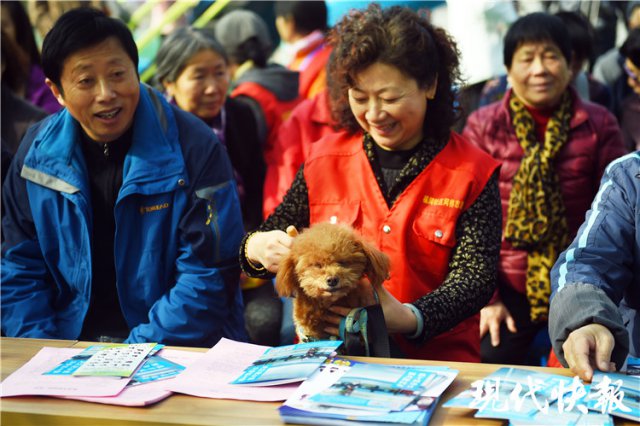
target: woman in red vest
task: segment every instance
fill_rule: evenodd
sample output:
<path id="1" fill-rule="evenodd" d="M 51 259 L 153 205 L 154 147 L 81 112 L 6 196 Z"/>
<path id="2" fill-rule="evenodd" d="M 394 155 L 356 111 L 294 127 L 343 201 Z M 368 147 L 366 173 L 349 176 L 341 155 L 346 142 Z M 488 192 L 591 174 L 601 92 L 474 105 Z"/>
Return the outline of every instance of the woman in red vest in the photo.
<path id="1" fill-rule="evenodd" d="M 301 229 L 322 221 L 348 223 L 390 257 L 391 275 L 378 290 L 388 330 L 398 348 L 407 356 L 413 358 L 479 362 L 479 311 L 488 301 L 495 287 L 497 262 L 501 235 L 500 224 L 501 213 L 497 177 L 499 163 L 450 130 L 456 118 L 454 85 L 459 75 L 456 47 L 448 35 L 408 8 L 394 7 L 383 9 L 373 3 L 366 9 L 350 13 L 331 31 L 330 42 L 334 48 L 328 71 L 333 119 L 345 131 L 330 135 L 313 144 L 310 152 L 283 201 L 257 231 L 246 236 L 240 264 L 248 275 L 272 277 L 292 241 L 285 231 L 289 224 Z M 334 324 L 349 309 L 333 306 L 336 316 L 326 320 Z M 335 328 L 328 327 L 327 332 L 336 334 Z"/>

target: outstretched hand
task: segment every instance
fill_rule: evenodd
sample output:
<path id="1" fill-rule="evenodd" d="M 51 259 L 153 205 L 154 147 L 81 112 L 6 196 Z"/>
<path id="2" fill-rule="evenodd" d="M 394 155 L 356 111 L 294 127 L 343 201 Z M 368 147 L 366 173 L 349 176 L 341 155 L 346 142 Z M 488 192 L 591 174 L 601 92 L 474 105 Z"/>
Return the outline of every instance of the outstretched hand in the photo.
<path id="1" fill-rule="evenodd" d="M 600 370 L 604 372 L 615 371 L 615 363 L 611 362 L 611 354 L 615 343 L 615 339 L 609 329 L 602 325 L 598 324 L 589 324 L 573 331 L 568 337 L 562 346 L 565 358 L 571 371 L 581 379 L 589 382 L 593 379 L 594 369 Z"/>

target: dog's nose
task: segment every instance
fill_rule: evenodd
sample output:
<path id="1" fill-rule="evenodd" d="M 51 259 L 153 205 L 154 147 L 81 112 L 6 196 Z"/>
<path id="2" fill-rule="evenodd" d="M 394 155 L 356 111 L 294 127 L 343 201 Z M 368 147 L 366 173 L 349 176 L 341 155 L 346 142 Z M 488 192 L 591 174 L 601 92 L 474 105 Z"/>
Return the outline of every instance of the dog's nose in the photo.
<path id="1" fill-rule="evenodd" d="M 339 281 L 337 277 L 330 277 L 328 278 L 327 279 L 327 283 L 329 287 L 334 287 L 338 284 L 338 280 Z"/>

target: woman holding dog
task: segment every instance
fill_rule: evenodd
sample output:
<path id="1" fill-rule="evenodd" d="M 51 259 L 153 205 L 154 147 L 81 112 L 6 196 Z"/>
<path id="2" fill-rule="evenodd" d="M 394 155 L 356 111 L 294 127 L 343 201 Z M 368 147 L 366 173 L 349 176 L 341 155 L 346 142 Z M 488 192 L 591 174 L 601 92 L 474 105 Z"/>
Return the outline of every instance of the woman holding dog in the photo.
<path id="1" fill-rule="evenodd" d="M 315 144 L 282 203 L 258 230 L 245 238 L 240 258 L 243 269 L 249 276 L 272 277 L 290 247 L 294 237 L 286 232 L 291 225 L 299 230 L 320 222 L 345 223 L 353 227 L 390 258 L 391 271 L 387 280 L 376 288 L 384 313 L 387 328 L 401 352 L 411 358 L 476 362 L 480 361 L 479 312 L 494 292 L 501 235 L 501 210 L 497 179 L 499 163 L 450 130 L 456 118 L 453 87 L 459 76 L 457 51 L 454 43 L 444 31 L 434 28 L 424 17 L 405 7 L 381 8 L 374 3 L 364 10 L 353 11 L 334 27 L 330 36 L 334 52 L 328 68 L 333 117 L 344 131 L 324 138 Z M 340 318 L 349 312 L 350 308 L 334 306 L 326 332 L 336 335 Z"/>

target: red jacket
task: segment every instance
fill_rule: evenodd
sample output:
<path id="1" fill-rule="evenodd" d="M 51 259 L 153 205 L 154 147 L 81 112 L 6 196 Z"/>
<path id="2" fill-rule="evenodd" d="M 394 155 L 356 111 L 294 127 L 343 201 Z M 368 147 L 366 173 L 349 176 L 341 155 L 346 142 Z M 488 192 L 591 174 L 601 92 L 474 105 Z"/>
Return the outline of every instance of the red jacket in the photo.
<path id="1" fill-rule="evenodd" d="M 582 101 L 572 90 L 574 110 L 570 125 L 569 139 L 558 154 L 556 160 L 556 171 L 558 175 L 566 211 L 568 228 L 571 238 L 575 236 L 596 193 L 604 170 L 608 163 L 626 153 L 621 134 L 615 117 L 600 105 Z M 508 107 L 509 91 L 502 100 L 491 104 L 476 111 L 469 116 L 463 134 L 468 140 L 490 154 L 494 158 L 502 162 L 499 183 L 503 213 L 503 230 L 506 223 L 508 206 L 513 179 L 518 169 L 524 154 L 514 132 Z M 508 285 L 524 295 L 526 289 L 527 251 L 516 249 L 503 238 L 498 269 L 499 285 Z"/>
<path id="2" fill-rule="evenodd" d="M 499 164 L 454 133 L 448 144 L 414 180 L 396 200 L 390 209 L 387 205 L 362 146 L 362 134 L 348 136 L 344 133 L 327 137 L 313 145 L 310 158 L 305 164 L 304 172 L 308 190 L 310 217 L 310 224 L 327 221 L 335 221 L 352 225 L 389 257 L 391 266 L 390 278 L 383 285 L 401 302 L 413 302 L 439 287 L 447 276 L 451 252 L 456 245 L 455 228 L 460 214 L 472 205 Z M 479 317 L 474 315 L 447 332 L 440 335 L 419 347 L 398 335 L 396 340 L 405 354 L 411 358 L 479 362 Z"/>
<path id="3" fill-rule="evenodd" d="M 299 97 L 289 101 L 282 101 L 271 91 L 259 83 L 247 81 L 240 84 L 232 91 L 231 97 L 246 96 L 255 100 L 260 106 L 263 113 L 268 131 L 266 143 L 264 149 L 265 161 L 268 165 L 271 160 L 273 147 L 279 126 L 287 119 L 289 115 L 296 105 L 303 100 Z"/>
<path id="4" fill-rule="evenodd" d="M 329 134 L 336 133 L 332 126 L 333 122 L 329 108 L 328 91 L 324 90 L 314 98 L 302 101 L 291 113 L 288 119 L 281 124 L 272 148 L 271 163 L 267 165 L 267 170 L 265 178 L 263 196 L 263 214 L 265 218 L 269 216 L 281 202 L 294 180 L 296 173 L 307 157 L 312 143 Z"/>

